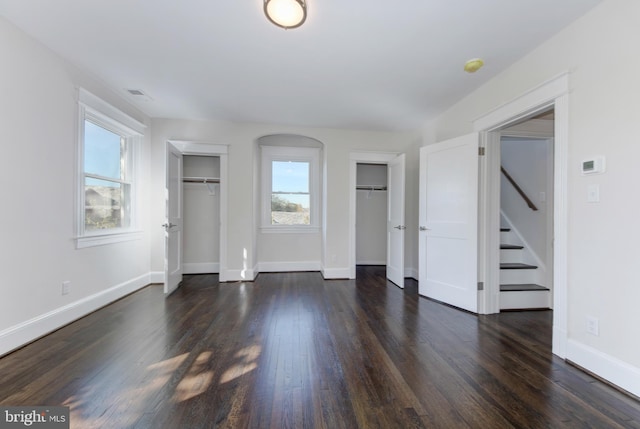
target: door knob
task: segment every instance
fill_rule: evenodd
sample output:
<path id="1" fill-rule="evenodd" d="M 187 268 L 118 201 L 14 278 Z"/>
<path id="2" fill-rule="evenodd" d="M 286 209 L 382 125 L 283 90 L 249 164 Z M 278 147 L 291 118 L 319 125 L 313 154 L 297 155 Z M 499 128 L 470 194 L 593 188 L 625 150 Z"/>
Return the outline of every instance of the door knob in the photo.
<path id="1" fill-rule="evenodd" d="M 419 229 L 421 231 L 427 231 L 430 229 L 424 226 L 420 226 Z"/>
<path id="2" fill-rule="evenodd" d="M 166 229 L 172 228 L 173 227 L 177 225 L 175 224 L 173 224 L 169 222 L 170 223 L 165 223 L 160 226 L 163 227 Z"/>
<path id="3" fill-rule="evenodd" d="M 393 228 L 400 230 L 404 230 L 407 228 L 403 225 L 398 225 Z"/>

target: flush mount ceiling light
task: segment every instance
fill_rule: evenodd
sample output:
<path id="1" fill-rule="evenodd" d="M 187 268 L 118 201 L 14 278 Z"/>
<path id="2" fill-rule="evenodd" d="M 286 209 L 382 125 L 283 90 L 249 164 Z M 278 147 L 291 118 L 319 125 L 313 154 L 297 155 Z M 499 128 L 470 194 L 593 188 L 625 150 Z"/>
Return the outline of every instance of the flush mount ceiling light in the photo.
<path id="1" fill-rule="evenodd" d="M 470 60 L 469 60 L 465 63 L 464 68 L 465 71 L 469 73 L 474 73 L 480 69 L 484 64 L 483 60 L 479 58 L 475 58 Z"/>
<path id="2" fill-rule="evenodd" d="M 267 18 L 275 25 L 285 29 L 290 29 L 299 27 L 305 22 L 307 14 L 306 0 L 264 0 L 264 12 Z"/>

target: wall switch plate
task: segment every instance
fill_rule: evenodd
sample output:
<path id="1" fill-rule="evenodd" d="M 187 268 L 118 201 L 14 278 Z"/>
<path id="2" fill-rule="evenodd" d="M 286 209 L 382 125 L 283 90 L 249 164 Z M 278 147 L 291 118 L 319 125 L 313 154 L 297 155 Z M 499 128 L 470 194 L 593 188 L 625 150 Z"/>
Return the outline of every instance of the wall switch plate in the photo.
<path id="1" fill-rule="evenodd" d="M 70 293 L 70 281 L 63 281 L 62 284 L 62 295 L 65 295 Z"/>
<path id="2" fill-rule="evenodd" d="M 587 202 L 595 203 L 599 202 L 599 185 L 597 184 L 592 184 L 587 186 Z"/>
<path id="3" fill-rule="evenodd" d="M 587 332 L 595 336 L 599 336 L 599 322 L 598 318 L 590 317 L 591 316 L 587 317 Z"/>

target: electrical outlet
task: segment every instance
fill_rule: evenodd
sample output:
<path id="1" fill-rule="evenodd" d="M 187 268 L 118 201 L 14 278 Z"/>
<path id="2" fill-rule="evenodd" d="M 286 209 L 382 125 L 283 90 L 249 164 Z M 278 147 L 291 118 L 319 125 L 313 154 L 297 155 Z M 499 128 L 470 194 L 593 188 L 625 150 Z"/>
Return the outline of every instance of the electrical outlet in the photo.
<path id="1" fill-rule="evenodd" d="M 62 284 L 62 295 L 65 295 L 70 293 L 70 281 L 63 281 Z"/>
<path id="2" fill-rule="evenodd" d="M 599 336 L 599 322 L 598 318 L 590 317 L 591 316 L 587 317 L 587 332 L 595 336 Z"/>

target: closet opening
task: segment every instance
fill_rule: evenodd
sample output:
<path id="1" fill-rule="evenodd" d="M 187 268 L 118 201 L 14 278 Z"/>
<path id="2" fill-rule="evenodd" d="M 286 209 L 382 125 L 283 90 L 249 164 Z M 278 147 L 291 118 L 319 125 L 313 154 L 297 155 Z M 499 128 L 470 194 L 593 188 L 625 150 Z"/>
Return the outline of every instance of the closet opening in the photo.
<path id="1" fill-rule="evenodd" d="M 387 181 L 387 164 L 357 163 L 356 170 L 356 265 L 374 265 L 387 266 L 387 214 L 388 204 Z"/>
<path id="2" fill-rule="evenodd" d="M 183 274 L 208 274 L 220 272 L 220 156 L 184 155 L 183 160 L 183 259 Z"/>

